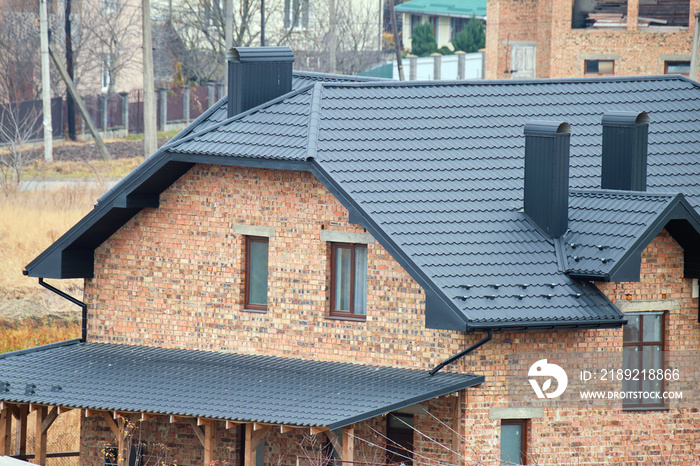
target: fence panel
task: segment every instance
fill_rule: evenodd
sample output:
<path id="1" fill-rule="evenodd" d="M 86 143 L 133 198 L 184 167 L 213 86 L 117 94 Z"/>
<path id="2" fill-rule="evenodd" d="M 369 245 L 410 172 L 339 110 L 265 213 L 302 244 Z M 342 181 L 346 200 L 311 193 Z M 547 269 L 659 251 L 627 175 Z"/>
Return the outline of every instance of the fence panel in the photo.
<path id="1" fill-rule="evenodd" d="M 143 133 L 144 128 L 143 123 L 143 91 L 139 89 L 140 90 L 134 90 L 129 93 L 129 131 L 136 133 Z"/>
<path id="2" fill-rule="evenodd" d="M 195 119 L 207 110 L 207 109 L 216 102 L 209 102 L 209 95 L 208 86 L 195 86 L 190 89 L 190 118 Z"/>

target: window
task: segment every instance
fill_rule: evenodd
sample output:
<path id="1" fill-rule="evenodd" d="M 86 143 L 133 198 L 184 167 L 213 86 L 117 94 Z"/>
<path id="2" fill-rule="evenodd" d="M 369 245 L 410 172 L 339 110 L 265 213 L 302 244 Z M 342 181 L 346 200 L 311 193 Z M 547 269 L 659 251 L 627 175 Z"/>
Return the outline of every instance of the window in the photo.
<path id="1" fill-rule="evenodd" d="M 628 322 L 623 328 L 623 369 L 629 369 L 634 373 L 639 372 L 638 380 L 623 380 L 623 391 L 630 392 L 663 392 L 663 381 L 657 379 L 651 380 L 645 374 L 652 370 L 663 369 L 663 313 L 652 312 L 654 313 L 630 314 L 624 314 Z M 663 407 L 663 402 L 656 398 L 641 398 L 624 399 L 623 408 L 640 408 Z"/>
<path id="2" fill-rule="evenodd" d="M 665 61 L 664 64 L 664 74 L 680 74 L 685 76 L 689 76 L 690 68 L 690 61 Z"/>
<path id="3" fill-rule="evenodd" d="M 614 75 L 614 60 L 585 60 L 585 74 L 608 75 Z"/>
<path id="4" fill-rule="evenodd" d="M 339 316 L 364 318 L 366 314 L 367 274 L 367 246 L 364 244 L 332 243 L 331 248 L 331 315 Z"/>
<path id="5" fill-rule="evenodd" d="M 422 22 L 422 16 L 420 15 L 411 15 L 411 32 L 412 34 L 416 26 L 420 25 Z"/>
<path id="6" fill-rule="evenodd" d="M 102 56 L 101 69 L 101 88 L 102 92 L 108 92 L 111 82 L 110 71 L 111 73 L 111 57 L 108 53 Z"/>
<path id="7" fill-rule="evenodd" d="M 433 31 L 433 34 L 437 41 L 438 36 L 439 18 L 440 17 L 434 16 L 430 16 L 429 18 L 429 22 L 432 27 Z"/>
<path id="8" fill-rule="evenodd" d="M 501 460 L 501 464 L 526 464 L 527 453 L 526 449 L 527 443 L 527 420 L 523 419 L 501 419 L 501 444 L 500 448 Z"/>
<path id="9" fill-rule="evenodd" d="M 469 20 L 464 18 L 451 18 L 451 36 L 450 41 L 465 28 Z"/>
<path id="10" fill-rule="evenodd" d="M 246 236 L 245 288 L 245 309 L 267 311 L 268 272 L 268 238 L 264 237 Z"/>
<path id="11" fill-rule="evenodd" d="M 295 28 L 307 28 L 309 25 L 309 0 L 285 0 L 284 5 L 284 25 L 286 29 Z"/>
<path id="12" fill-rule="evenodd" d="M 409 466 L 413 464 L 413 436 L 414 416 L 410 414 L 390 413 L 387 417 L 388 421 L 387 430 L 387 462 L 390 464 L 402 464 Z"/>
<path id="13" fill-rule="evenodd" d="M 102 9 L 103 13 L 113 13 L 117 11 L 117 0 L 102 0 Z"/>

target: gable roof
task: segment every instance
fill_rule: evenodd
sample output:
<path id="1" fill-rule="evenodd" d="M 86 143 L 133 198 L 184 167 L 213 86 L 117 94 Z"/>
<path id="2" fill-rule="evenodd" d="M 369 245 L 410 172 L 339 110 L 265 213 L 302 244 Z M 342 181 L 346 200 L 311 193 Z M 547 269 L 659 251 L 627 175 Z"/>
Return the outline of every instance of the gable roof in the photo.
<path id="1" fill-rule="evenodd" d="M 469 18 L 473 15 L 482 18 L 486 18 L 486 0 L 461 0 L 457 1 L 435 0 L 411 0 L 395 6 L 397 12 L 421 15 L 430 15 Z"/>
<path id="2" fill-rule="evenodd" d="M 122 225 L 103 220 L 115 212 L 137 211 L 150 194 L 152 206 L 163 187 L 163 173 L 172 178 L 197 163 L 214 163 L 311 171 L 350 210 L 350 221 L 364 225 L 426 291 L 426 326 L 453 329 L 545 327 L 616 326 L 624 322 L 622 314 L 592 285 L 568 275 L 556 242 L 539 231 L 522 215 L 523 127 L 530 119 L 564 121 L 572 124 L 570 186 L 574 189 L 570 213 L 583 213 L 587 207 L 575 189 L 596 189 L 600 184 L 601 116 L 613 110 L 646 111 L 651 117 L 647 187 L 651 193 L 681 192 L 678 202 L 689 207 L 679 214 L 690 226 L 696 226 L 700 195 L 700 178 L 687 175 L 700 173 L 700 87 L 689 79 L 675 76 L 524 81 L 335 83 L 318 82 L 196 133 L 191 133 L 164 147 L 101 199 L 94 218 L 87 217 L 26 268 L 31 276 L 84 276 L 91 273 L 91 255 L 83 264 L 76 258 Z M 663 225 L 663 210 L 633 216 L 638 225 Z M 595 243 L 598 238 L 585 231 L 585 220 L 578 224 L 583 240 Z M 610 208 L 614 210 L 615 196 L 599 193 Z"/>
<path id="3" fill-rule="evenodd" d="M 101 410 L 186 416 L 235 421 L 338 428 L 483 383 L 484 376 L 443 372 L 431 376 L 427 371 L 334 362 L 326 362 L 255 355 L 97 343 L 72 341 L 0 355 L 0 398 L 5 401 Z"/>

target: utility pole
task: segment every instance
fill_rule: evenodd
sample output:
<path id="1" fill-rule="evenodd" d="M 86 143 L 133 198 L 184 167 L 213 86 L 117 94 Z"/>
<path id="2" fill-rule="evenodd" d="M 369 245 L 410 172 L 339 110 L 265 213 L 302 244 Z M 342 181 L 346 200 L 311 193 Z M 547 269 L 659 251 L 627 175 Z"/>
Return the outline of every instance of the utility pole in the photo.
<path id="1" fill-rule="evenodd" d="M 404 81 L 405 79 L 402 61 L 400 42 L 399 41 L 395 15 L 394 10 L 393 0 L 388 0 L 390 18 L 392 29 L 394 41 L 397 64 L 399 75 L 399 80 Z"/>
<path id="2" fill-rule="evenodd" d="M 337 43 L 336 20 L 336 0 L 329 0 L 329 22 L 330 26 L 329 37 L 329 48 L 330 52 L 329 57 L 329 61 L 330 73 L 336 73 L 337 67 L 337 59 L 336 55 Z"/>
<path id="3" fill-rule="evenodd" d="M 47 0 L 40 0 L 40 35 L 41 57 L 42 92 L 43 108 L 44 162 L 53 162 L 52 147 L 52 130 L 51 107 L 50 73 L 49 64 L 49 50 L 48 23 Z"/>
<path id="4" fill-rule="evenodd" d="M 143 70 L 144 102 L 144 158 L 147 158 L 157 150 L 156 115 L 156 108 L 152 44 L 151 15 L 150 0 L 142 0 Z"/>
<path id="5" fill-rule="evenodd" d="M 697 80 L 697 76 L 698 56 L 700 53 L 699 49 L 700 45 L 700 11 L 695 11 L 695 17 L 694 36 L 692 44 L 691 57 L 690 71 L 689 75 L 690 79 Z"/>
<path id="6" fill-rule="evenodd" d="M 224 0 L 224 30 L 225 48 L 223 56 L 224 85 L 228 86 L 228 64 L 226 56 L 228 52 L 232 47 L 233 43 L 232 39 L 233 33 L 232 29 L 233 25 L 233 0 Z"/>
<path id="7" fill-rule="evenodd" d="M 261 0 L 261 47 L 265 47 L 265 4 L 264 0 Z"/>
<path id="8" fill-rule="evenodd" d="M 74 80 L 73 57 L 71 30 L 71 0 L 65 0 L 65 53 L 67 74 L 72 82 Z M 67 92 L 66 98 L 68 125 L 68 135 L 70 140 L 76 141 L 75 112 L 74 100 L 70 92 Z"/>

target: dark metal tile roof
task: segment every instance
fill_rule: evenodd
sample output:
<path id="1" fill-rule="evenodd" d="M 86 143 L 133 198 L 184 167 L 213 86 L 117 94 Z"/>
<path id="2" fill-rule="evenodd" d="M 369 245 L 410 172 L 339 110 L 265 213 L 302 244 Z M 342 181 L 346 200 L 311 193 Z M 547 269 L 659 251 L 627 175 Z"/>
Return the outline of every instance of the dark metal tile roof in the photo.
<path id="1" fill-rule="evenodd" d="M 0 400 L 102 410 L 167 414 L 239 421 L 308 426 L 327 426 L 334 429 L 429 399 L 482 383 L 485 377 L 472 374 L 439 373 L 431 377 L 428 372 L 384 367 L 189 350 L 107 344 L 71 342 L 0 356 Z"/>
<path id="2" fill-rule="evenodd" d="M 609 275 L 614 267 L 618 266 L 632 248 L 634 244 L 657 220 L 675 199 L 676 195 L 615 191 L 587 190 L 574 190 L 570 191 L 569 224 L 570 231 L 563 239 L 569 270 L 580 275 Z"/>
<path id="3" fill-rule="evenodd" d="M 192 163 L 217 157 L 227 163 L 257 161 L 275 163 L 294 162 L 312 171 L 349 209 L 353 220 L 364 225 L 426 290 L 429 327 L 458 329 L 533 325 L 621 325 L 623 315 L 595 287 L 566 275 L 554 241 L 539 232 L 522 214 L 524 125 L 531 120 L 566 121 L 572 125 L 570 185 L 573 189 L 599 189 L 603 114 L 610 111 L 646 111 L 650 116 L 648 190 L 652 193 L 682 193 L 696 211 L 700 206 L 700 91 L 698 84 L 678 76 L 596 79 L 460 82 L 320 82 L 209 128 L 207 132 L 181 138 L 160 152 L 160 164 L 170 157 Z M 630 234 L 653 213 L 643 210 L 622 226 L 603 216 L 596 228 L 613 231 L 612 238 Z M 434 311 L 439 307 L 449 309 L 444 313 Z M 440 307 L 430 298 L 437 295 Z M 574 194 L 573 203 L 582 200 Z M 585 240 L 595 242 L 593 234 Z"/>

